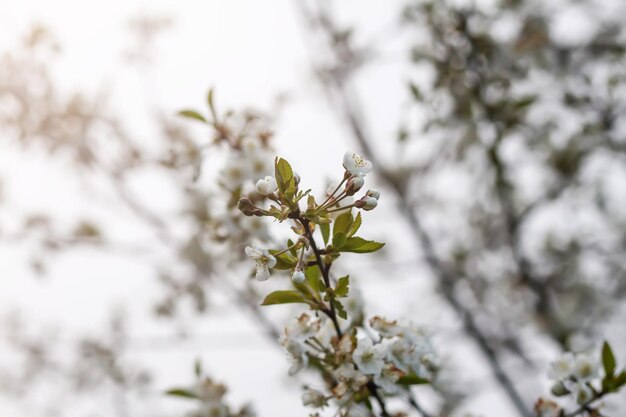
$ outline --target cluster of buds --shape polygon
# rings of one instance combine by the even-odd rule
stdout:
[[[352,207],[369,211],[377,206],[380,192],[376,190],[368,190],[363,197],[355,202],[353,196],[363,188],[365,175],[371,171],[373,163],[354,153],[348,152],[343,157],[344,176],[339,184],[330,188],[322,202],[318,203],[310,190],[300,191],[300,178],[284,159],[275,158],[275,176],[266,176],[257,180],[253,194],[242,196],[238,202],[238,209],[247,217],[272,217],[280,222],[290,219],[296,221],[296,225],[292,228],[299,235],[295,244],[291,243],[286,249],[279,251],[270,251],[252,246],[246,247],[246,254],[256,263],[256,278],[261,281],[269,278],[270,271],[277,263],[277,259],[290,264],[294,283],[301,284],[307,279],[304,271],[309,261],[309,244],[306,234],[312,230],[306,230],[302,223],[324,225],[332,223],[339,213],[349,213]],[[269,207],[260,207],[254,201],[261,202],[270,201]],[[300,208],[300,201],[307,197],[307,209]],[[342,243],[339,239],[335,243],[337,247]],[[256,196],[263,196],[260,201]]]

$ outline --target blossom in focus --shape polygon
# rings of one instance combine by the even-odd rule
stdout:
[[[275,266],[277,261],[274,256],[270,255],[267,250],[252,246],[248,246],[245,250],[246,254],[256,263],[256,279],[259,281],[265,281],[270,277],[270,273],[269,269]]]
[[[351,175],[356,176],[364,176],[372,170],[373,166],[371,162],[363,157],[355,153],[351,152],[345,152],[343,159],[343,166]]]

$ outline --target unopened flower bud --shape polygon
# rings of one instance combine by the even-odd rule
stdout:
[[[300,284],[304,282],[306,278],[304,272],[301,270],[295,270],[293,274],[292,275],[292,281],[295,283]]]
[[[277,183],[274,177],[270,176],[266,176],[266,177],[257,181],[256,186],[256,191],[260,194],[266,196],[276,191],[277,189]]]
[[[551,388],[551,393],[556,396],[563,396],[569,394],[570,392],[565,386],[562,381],[557,381]]]
[[[377,200],[379,199],[381,194],[380,191],[379,191],[375,189],[372,189],[367,191],[366,196],[371,197]]]
[[[245,215],[248,216],[252,216],[256,215],[259,210],[251,201],[250,199],[246,198],[241,198],[238,202],[237,208]]]
[[[369,197],[365,196],[354,203],[354,207],[360,208],[366,211],[368,211],[372,210],[377,206],[378,202],[378,200],[373,197]]]
[[[347,182],[345,190],[346,194],[346,195],[351,196],[358,192],[363,186],[364,184],[364,180],[363,176],[354,176]]]

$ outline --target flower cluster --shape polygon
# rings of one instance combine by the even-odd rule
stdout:
[[[387,415],[385,398],[409,394],[408,386],[430,383],[436,375],[438,364],[428,334],[411,323],[403,324],[376,316],[364,324],[360,296],[351,285],[349,276],[335,277],[330,272],[331,267],[343,255],[349,253],[363,254],[380,250],[384,244],[356,236],[363,222],[362,212],[374,209],[378,204],[381,192],[370,189],[359,197],[355,197],[365,186],[365,177],[372,169],[372,163],[356,153],[348,152],[343,157],[344,174],[341,181],[330,187],[324,196],[317,200],[310,190],[300,190],[301,179],[284,159],[276,158],[274,167],[275,175],[262,177],[256,183],[254,193],[264,196],[270,202],[269,207],[254,203],[252,196],[242,196],[237,206],[248,217],[271,217],[280,222],[291,222],[291,229],[297,236],[288,240],[282,249],[267,249],[251,246],[246,247],[246,253],[255,263],[257,280],[263,281],[269,278],[271,269],[290,271],[292,288],[272,292],[265,297],[263,305],[294,303],[307,305],[309,311],[302,313],[287,325],[280,341],[291,361],[290,376],[308,368],[320,373],[324,388],[318,389],[307,387],[302,396],[303,404],[317,410],[335,404],[340,416],[372,416],[372,401],[377,402],[381,415]],[[306,208],[301,206],[301,201],[306,198]],[[354,216],[353,209],[359,210]]]
[[[436,358],[428,333],[411,323],[403,324],[376,316],[369,321],[370,327],[368,332],[359,327],[351,327],[340,338],[335,332],[331,321],[324,317],[316,317],[303,313],[288,324],[280,341],[287,351],[292,362],[289,374],[293,375],[306,367],[312,360],[321,371],[328,386],[326,391],[307,388],[302,397],[303,405],[315,408],[322,408],[328,406],[330,400],[334,400],[347,416],[355,399],[366,398],[369,387],[374,386],[383,396],[392,396],[400,394],[410,385],[428,383],[434,378],[438,367]]]
[[[581,353],[575,354],[571,352],[567,352],[550,364],[548,375],[554,382],[551,390],[552,394],[558,397],[568,397],[578,404],[579,408],[567,414],[558,404],[552,401],[540,398],[535,405],[535,410],[537,417],[555,417],[585,415],[594,416],[601,415],[595,403],[606,395],[617,392],[626,384],[626,370],[618,371],[616,359],[610,346],[606,341],[602,348],[601,361],[595,356]]]
[[[589,355],[583,354],[575,354],[568,352],[550,364],[549,377],[555,382],[552,388],[553,395],[565,395],[571,393],[579,404],[583,404],[589,401],[594,395],[590,384],[589,383],[599,376],[600,364],[599,360]]]

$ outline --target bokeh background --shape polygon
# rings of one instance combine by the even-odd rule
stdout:
[[[625,307],[626,183],[624,20],[626,10],[620,1],[556,1],[545,4],[528,1],[438,2],[428,10],[409,0],[316,2],[231,0],[227,1],[122,1],[96,2],[27,0],[0,5],[0,360],[0,414],[4,416],[180,416],[187,410],[185,402],[163,396],[164,390],[189,382],[194,359],[201,358],[208,373],[229,386],[229,399],[238,405],[250,401],[261,416],[306,415],[298,385],[288,378],[285,354],[238,296],[244,291],[252,297],[266,290],[249,280],[249,264],[214,267],[214,243],[204,235],[202,212],[221,197],[212,191],[227,158],[220,149],[201,150],[212,134],[205,126],[175,116],[182,108],[206,109],[205,94],[212,87],[220,109],[259,109],[267,114],[276,153],[288,159],[308,186],[321,191],[342,173],[341,158],[346,149],[364,151],[356,122],[371,144],[364,152],[381,170],[367,180],[384,192],[379,208],[367,215],[366,234],[388,244],[382,255],[344,263],[364,296],[368,312],[409,318],[432,330],[445,364],[450,367],[450,391],[463,397],[451,415],[503,416],[517,412],[490,361],[495,356],[529,407],[550,389],[545,364],[564,349],[588,349],[608,337],[622,361],[626,359]],[[511,234],[511,215],[547,201],[546,207]],[[295,311],[274,306],[262,312],[278,327]],[[470,18],[463,28],[441,10],[446,7]],[[433,411],[442,402],[440,394],[420,392]],[[226,248],[235,259],[248,242],[242,240]],[[427,230],[434,247],[425,247],[419,228]],[[431,250],[442,261],[444,273],[433,267]],[[490,35],[463,40],[463,30]],[[503,164],[505,185],[494,174]],[[449,48],[437,47],[437,32]],[[198,163],[203,167],[199,179],[193,180]]]

